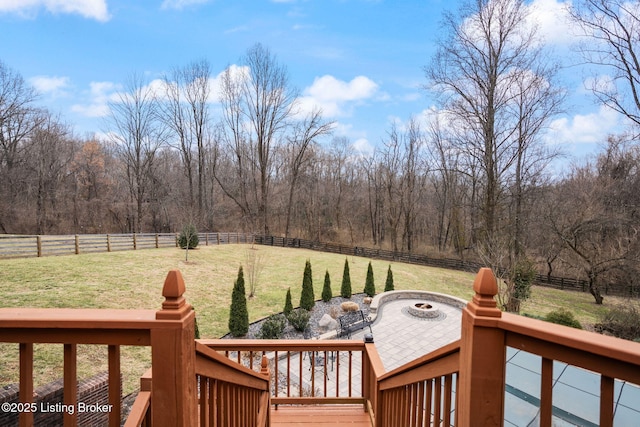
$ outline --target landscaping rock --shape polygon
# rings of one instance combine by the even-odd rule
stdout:
[[[337,321],[334,319],[328,314],[324,314],[318,322],[318,325],[321,330],[325,332],[331,330],[336,329],[337,327]]]

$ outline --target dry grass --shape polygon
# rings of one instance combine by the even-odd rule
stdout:
[[[196,310],[200,332],[203,338],[215,338],[226,334],[232,288],[239,267],[247,258],[247,251],[259,251],[263,266],[256,289],[256,296],[248,301],[250,322],[282,310],[287,289],[291,288],[293,305],[298,306],[305,260],[309,259],[312,265],[315,296],[319,300],[326,269],[330,273],[333,295],[339,295],[345,256],[298,249],[243,245],[202,246],[189,252],[189,262],[184,263],[184,252],[174,248],[37,258],[0,260],[0,307],[59,307],[159,309],[163,300],[161,291],[165,276],[170,269],[180,269],[187,285],[186,298]],[[468,299],[472,296],[473,274],[391,262],[396,289],[418,289],[444,293]],[[531,300],[524,304],[522,311],[542,315],[560,306],[570,308],[581,322],[594,323],[603,309],[594,305],[590,295],[535,287]],[[34,383],[43,384],[60,376],[62,371],[62,345],[37,345]],[[150,364],[149,348],[124,347],[121,352],[126,393],[137,388],[139,377]],[[78,370],[81,379],[106,368],[106,347],[80,346]],[[1,344],[0,349],[0,385],[16,381],[18,377],[17,344]],[[348,256],[353,293],[363,292],[369,259]],[[372,260],[377,292],[382,291],[389,262]]]

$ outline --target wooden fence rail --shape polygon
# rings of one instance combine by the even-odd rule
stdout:
[[[89,234],[67,235],[0,235],[0,258],[18,258],[81,254],[89,253],[173,247],[178,247],[178,233],[131,233],[129,234]],[[214,245],[236,243],[253,243],[253,234],[226,232],[217,232],[215,233],[198,233],[200,245]]]
[[[376,248],[371,248],[330,243],[294,238],[287,238],[275,236],[266,236],[256,235],[254,239],[256,244],[285,247],[300,248],[345,255],[360,256],[375,259],[379,259],[468,272],[475,272],[484,266],[478,262],[458,259],[444,258],[435,258],[422,254],[392,251]],[[585,292],[589,292],[589,285],[588,281],[576,278],[559,277],[537,274],[534,281],[537,285],[559,289]],[[629,297],[640,297],[640,286],[635,285],[611,284],[605,284],[602,290],[605,295],[613,295]]]

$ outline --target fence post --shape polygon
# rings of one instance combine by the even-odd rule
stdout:
[[[158,249],[159,247],[159,237],[158,233],[155,233],[155,248]]]
[[[108,233],[106,236],[107,252],[111,252],[111,247],[110,236]]]
[[[198,424],[195,364],[195,313],[183,296],[185,289],[184,281],[179,270],[171,270],[168,274],[164,283],[163,290],[164,301],[161,310],[155,313],[157,326],[151,329],[152,363],[152,425],[159,426],[191,427]]]
[[[481,267],[474,281],[473,287],[475,295],[462,312],[462,322],[460,356],[460,379],[457,411],[459,418],[459,425],[464,427],[479,426],[503,426],[504,413],[505,373],[506,356],[505,333],[497,326],[502,313],[497,307],[494,298],[498,291],[496,279],[491,269]]]
[[[40,235],[38,235],[37,237],[36,235],[37,253],[37,257],[42,257],[42,239]]]
[[[75,236],[75,253],[77,256],[80,252],[79,243],[79,236],[77,233]]]
[[[135,231],[132,235],[133,249],[134,250],[138,249],[137,248],[137,244],[136,235]]]

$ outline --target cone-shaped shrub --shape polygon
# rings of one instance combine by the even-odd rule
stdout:
[[[322,300],[325,302],[329,302],[332,298],[332,291],[331,287],[330,276],[328,270],[327,270],[325,274],[324,283],[322,293]]]
[[[349,270],[348,259],[345,259],[345,263],[343,273],[341,288],[341,296],[344,298],[351,298],[352,294],[352,291]]]
[[[312,276],[311,265],[309,260],[307,260],[305,266],[304,274],[303,276],[302,291],[300,301],[300,307],[306,310],[311,310],[315,304],[315,300],[312,281]]]
[[[366,278],[365,286],[364,288],[364,292],[367,296],[372,297],[375,295],[375,288],[373,271],[371,262],[369,262],[368,267]]]
[[[238,337],[246,335],[248,331],[249,325],[247,305],[245,292],[243,272],[242,266],[240,266],[237,279],[234,285],[230,310],[229,329],[233,336]]]
[[[287,291],[286,296],[285,303],[283,311],[283,314],[288,317],[288,316],[293,310],[291,293],[290,288]]]
[[[393,275],[391,268],[391,265],[389,265],[384,290],[385,292],[394,290],[394,286]]]

